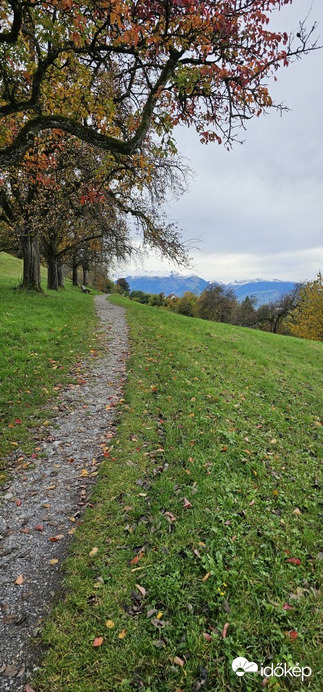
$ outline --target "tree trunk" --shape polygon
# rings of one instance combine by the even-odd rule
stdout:
[[[58,276],[57,259],[55,255],[51,255],[47,260],[48,271],[47,284],[47,288],[51,290],[58,290]]]
[[[83,271],[83,285],[87,286],[89,282],[89,271],[87,263],[82,265]]]
[[[64,288],[64,280],[62,263],[58,260],[57,265],[57,270],[58,284],[59,288]]]
[[[72,280],[73,286],[78,286],[78,266],[77,264],[73,264],[72,271]]]
[[[26,289],[31,289],[41,291],[40,278],[40,259],[39,240],[38,235],[30,235],[26,233],[21,242],[23,259],[23,274],[22,287]]]

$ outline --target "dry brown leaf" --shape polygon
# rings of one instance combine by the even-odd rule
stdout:
[[[56,542],[64,538],[64,535],[60,534],[53,537],[51,537],[48,539],[52,542]]]
[[[211,573],[209,572],[207,573],[206,573],[202,580],[202,582],[206,582],[209,578],[211,575]]]
[[[147,592],[146,593],[146,589],[138,584],[136,584],[136,587],[143,597],[145,597]]]

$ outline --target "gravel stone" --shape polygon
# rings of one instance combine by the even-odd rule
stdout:
[[[43,621],[62,591],[62,563],[68,555],[73,537],[69,532],[82,520],[82,512],[89,501],[99,463],[102,459],[100,444],[110,442],[106,435],[115,434],[115,405],[106,410],[107,404],[116,404],[122,395],[128,351],[128,336],[124,309],[108,303],[105,296],[95,296],[95,305],[100,321],[100,355],[85,358],[78,362],[76,382],[61,392],[60,400],[55,408],[55,416],[43,431],[43,442],[40,435],[36,436],[37,458],[28,458],[16,463],[5,491],[0,500],[0,533],[2,537],[0,544],[0,593],[0,692],[23,692],[39,660],[40,653],[30,639],[39,633]],[[65,537],[53,543],[48,539],[60,534]],[[51,559],[58,559],[58,564],[50,565]],[[15,582],[22,574],[23,580],[21,584]],[[37,525],[43,525],[43,530],[34,530]],[[70,519],[73,515],[77,519],[73,524]],[[17,460],[22,451],[17,449]],[[17,507],[16,498],[22,503]]]

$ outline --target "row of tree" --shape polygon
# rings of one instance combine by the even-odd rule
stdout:
[[[0,248],[21,253],[24,261],[23,286],[40,289],[40,258],[48,263],[48,286],[55,289],[61,284],[61,263],[70,263],[75,280],[78,265],[83,267],[85,284],[91,258],[100,256],[103,262],[126,256],[136,248],[129,218],[134,222],[144,243],[180,263],[187,261],[186,253],[177,231],[160,213],[161,205],[170,189],[183,190],[186,170],[176,153],[173,131],[177,124],[194,125],[202,142],[217,141],[230,147],[248,120],[272,108],[283,108],[273,103],[267,88],[268,78],[275,78],[278,68],[316,48],[312,37],[315,25],[308,31],[303,23],[294,38],[268,28],[269,14],[291,0],[206,0],[202,3],[196,0],[80,0],[3,0],[1,5],[0,48],[0,167],[3,173],[0,179]]]
[[[296,285],[294,290],[275,301],[256,307],[256,296],[247,296],[242,302],[238,301],[233,290],[215,283],[209,286],[198,296],[191,292],[187,292],[180,298],[173,296],[165,297],[163,293],[150,295],[141,291],[129,291],[129,287],[124,279],[118,279],[117,285],[121,292],[128,294],[131,299],[151,306],[164,307],[183,315],[241,326],[260,329],[274,333],[287,334],[315,340],[323,340],[323,281],[320,271],[315,280]]]

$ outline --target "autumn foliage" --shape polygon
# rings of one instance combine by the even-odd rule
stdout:
[[[321,341],[323,340],[323,281],[321,272],[319,272],[315,280],[308,282],[301,288],[299,296],[298,304],[293,313],[293,321],[290,328],[293,335],[298,337]]]
[[[2,3],[0,43],[0,164],[4,167],[11,165],[21,158],[41,131],[58,128],[92,144],[118,155],[133,154],[152,130],[168,147],[170,134],[176,123],[194,125],[203,142],[215,140],[229,144],[236,138],[238,130],[250,117],[259,115],[274,105],[267,87],[268,79],[274,77],[278,68],[314,47],[310,40],[313,29],[308,32],[301,26],[294,45],[285,31],[273,31],[269,24],[270,13],[293,0],[208,0],[201,2],[194,0],[94,0],[84,3],[80,0],[52,0],[48,2],[8,0]]]

